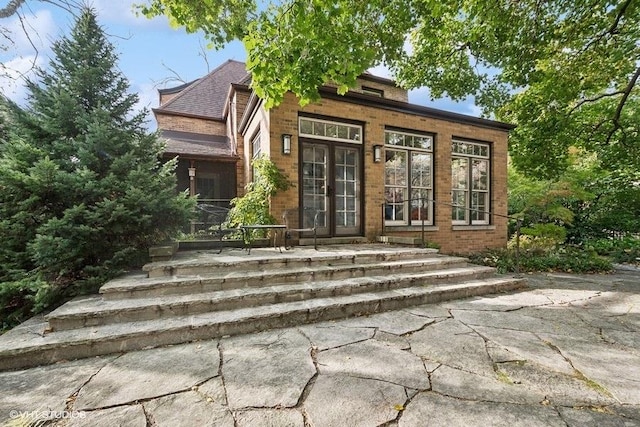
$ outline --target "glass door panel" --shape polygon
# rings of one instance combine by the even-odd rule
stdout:
[[[329,231],[327,211],[328,205],[328,196],[327,192],[328,186],[328,177],[327,173],[328,163],[328,146],[317,144],[310,145],[305,143],[303,150],[302,180],[303,192],[303,198],[302,202],[303,212],[314,212],[310,215],[303,215],[302,222],[303,220],[302,228],[313,227],[313,217],[315,212],[319,212],[318,219],[318,234],[322,235],[326,235]]]
[[[361,232],[360,227],[360,185],[359,178],[360,174],[359,167],[359,149],[355,148],[351,148],[335,147],[335,163],[334,168],[335,194],[334,198],[335,202],[335,235],[342,235],[357,234]]]
[[[359,147],[352,148],[339,145],[318,143],[304,143],[302,150],[302,203],[303,213],[302,220],[304,229],[312,226],[313,213],[319,212],[318,220],[319,224],[318,235],[330,236],[351,235],[358,235],[362,233],[361,226],[361,199],[360,160],[361,152]]]

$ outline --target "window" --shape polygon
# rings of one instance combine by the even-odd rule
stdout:
[[[365,86],[362,86],[362,93],[364,94],[376,96],[380,97],[384,97],[384,92],[383,90]]]
[[[490,144],[453,140],[452,147],[452,224],[467,225],[484,225],[489,224],[490,176]]]
[[[258,132],[254,137],[251,142],[252,148],[252,160],[254,160],[258,159],[261,155],[261,142],[260,133]],[[254,167],[252,170],[253,178],[255,179],[257,172],[257,171]]]
[[[385,223],[392,225],[403,225],[419,224],[423,221],[428,224],[433,224],[432,193],[433,176],[432,159],[432,152],[433,136],[387,130],[385,134]]]
[[[196,191],[199,199],[212,200],[220,198],[220,179],[219,174],[215,173],[203,172],[198,172],[196,179]]]
[[[299,132],[300,136],[311,138],[329,140],[334,140],[353,143],[361,143],[362,136],[362,127],[357,125],[353,125],[336,122],[306,118],[299,118]]]

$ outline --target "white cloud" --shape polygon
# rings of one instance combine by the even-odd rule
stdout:
[[[41,9],[32,14],[25,14],[21,20],[19,17],[15,16],[7,23],[5,28],[12,43],[8,47],[8,54],[22,55],[27,54],[33,54],[36,50],[41,54],[48,50],[51,44],[51,40],[55,38],[58,28],[50,11],[45,9]]]
[[[119,24],[133,27],[160,28],[170,28],[167,17],[157,17],[150,20],[144,16],[138,16],[134,10],[133,5],[142,3],[136,0],[92,0],[92,6],[98,13],[100,22]]]
[[[32,13],[25,13],[20,16],[15,15],[9,19],[3,29],[9,42],[3,42],[7,49],[0,54],[0,89],[4,95],[18,104],[23,105],[26,98],[25,78],[33,76],[34,67],[43,67],[50,53],[51,40],[55,39],[58,27],[51,12],[45,9],[39,9]]]
[[[132,83],[131,86],[131,90],[137,93],[139,99],[133,108],[133,112],[137,113],[146,108],[148,109],[148,113],[146,117],[146,127],[150,130],[156,130],[157,125],[151,109],[157,107],[159,103],[158,94],[156,86],[152,84],[142,84],[136,85]]]
[[[367,71],[376,76],[391,79],[393,79],[391,72],[387,66],[383,64],[381,64],[376,66],[369,69]]]
[[[25,83],[27,77],[32,77],[34,72],[34,61],[36,66],[41,66],[44,61],[42,56],[36,58],[34,54],[16,58],[2,64],[2,69],[0,73],[0,91],[11,100],[21,105],[25,102],[27,94]]]

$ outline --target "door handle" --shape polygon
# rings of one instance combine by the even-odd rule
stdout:
[[[326,189],[326,196],[332,196],[333,194],[333,188],[331,186],[327,186]]]

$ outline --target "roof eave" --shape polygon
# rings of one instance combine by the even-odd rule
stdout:
[[[167,110],[161,108],[152,108],[152,111],[157,119],[157,114],[161,114],[180,117],[200,119],[219,122],[225,123],[224,118],[219,118],[208,116],[192,114]]]
[[[240,121],[240,124],[238,128],[240,134],[244,135],[247,127],[253,117],[254,117],[258,107],[260,105],[261,99],[253,91],[250,96],[246,107],[242,117]]]
[[[463,124],[478,126],[505,131],[509,131],[515,128],[515,125],[494,120],[461,114],[419,105],[383,98],[371,96],[350,91],[343,95],[339,95],[336,88],[324,86],[319,89],[322,97],[345,101],[373,107],[381,108],[393,111],[416,114],[431,118],[450,121]]]

